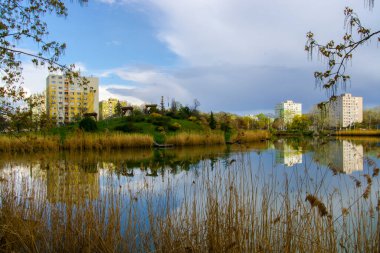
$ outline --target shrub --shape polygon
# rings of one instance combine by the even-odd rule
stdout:
[[[149,115],[153,118],[157,118],[162,117],[162,115],[158,113],[154,112]]]
[[[165,131],[165,128],[162,126],[157,126],[156,129],[156,131],[163,132]]]
[[[97,124],[97,123],[94,118],[90,117],[84,117],[79,123],[79,128],[87,132],[93,132],[97,130],[98,129]]]
[[[159,117],[150,117],[148,121],[149,122],[153,124],[153,125],[167,127],[171,119],[172,118],[168,118],[170,117],[160,115]]]
[[[176,122],[171,124],[168,126],[168,129],[171,131],[176,131],[180,129],[182,126],[178,123]]]
[[[142,128],[135,126],[132,122],[128,122],[120,126],[115,127],[114,129],[118,131],[126,132],[127,133],[138,132],[142,132]]]
[[[197,121],[197,117],[193,116],[191,116],[187,119],[194,122]]]

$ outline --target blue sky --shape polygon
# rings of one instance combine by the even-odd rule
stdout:
[[[323,69],[324,63],[317,59],[309,61],[303,49],[306,41],[305,34],[311,29],[321,41],[339,38],[344,34],[343,11],[345,6],[352,6],[359,13],[364,23],[378,29],[379,7],[369,11],[362,0],[341,1],[319,0],[275,0],[269,1],[247,0],[105,0],[99,1],[95,0],[83,7],[74,1],[67,3],[69,14],[67,18],[58,18],[54,16],[46,16],[50,31],[50,39],[66,42],[68,47],[62,61],[67,64],[75,63],[85,75],[94,75],[100,78],[100,98],[116,97],[135,103],[149,102],[158,103],[162,95],[168,100],[174,98],[182,103],[191,105],[195,98],[199,100],[203,111],[223,111],[245,114],[264,112],[273,112],[274,104],[289,99],[303,103],[304,112],[308,112],[312,105],[327,99],[327,93],[314,85],[313,71]],[[365,107],[371,107],[379,104],[377,89],[380,83],[380,65],[379,58],[380,50],[375,39],[368,46],[361,48],[348,70],[352,77],[352,82],[346,91],[358,96],[363,96]],[[24,70],[26,88],[31,92],[39,92],[44,89],[47,72],[43,69],[35,69],[26,60]],[[25,43],[19,47],[35,50],[32,45]]]

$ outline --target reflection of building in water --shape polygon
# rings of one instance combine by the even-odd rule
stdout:
[[[93,173],[86,172],[82,167],[77,164],[74,165],[60,164],[62,166],[51,166],[47,174],[47,196],[49,201],[52,202],[76,203],[81,202],[87,200],[97,199],[99,196],[99,176],[97,172]]]
[[[344,140],[342,141],[336,141],[330,142],[325,145],[319,149],[315,151],[314,157],[316,161],[329,167],[335,171],[350,174],[355,171],[362,171],[364,167],[363,164],[363,146],[359,144],[355,144],[349,141]]]
[[[283,148],[278,149],[276,155],[276,163],[280,163],[285,165],[288,166],[292,166],[296,164],[302,163],[302,152],[299,148],[298,150],[293,148],[292,146],[286,143],[283,143]]]

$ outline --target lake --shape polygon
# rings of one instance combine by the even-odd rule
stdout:
[[[28,227],[34,241],[25,245],[12,243],[14,236],[5,237],[7,249],[38,250],[87,251],[180,252],[228,251],[235,252],[292,252],[296,250],[300,252],[371,252],[379,248],[379,169],[380,139],[284,139],[242,145],[199,147],[176,149],[149,149],[91,153],[71,152],[27,154],[0,154],[1,204],[3,218],[14,217],[5,223],[14,228],[13,234],[21,233],[16,226]],[[16,238],[28,237],[23,234]]]

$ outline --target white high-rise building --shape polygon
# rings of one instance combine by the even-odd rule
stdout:
[[[348,127],[355,123],[361,123],[363,120],[363,97],[353,97],[350,93],[346,93],[327,103],[326,107],[328,118],[328,122],[330,127]]]
[[[302,114],[302,104],[300,103],[296,103],[291,100],[287,100],[287,101],[277,104],[275,108],[275,112],[276,118],[281,118],[283,119],[285,124],[291,123],[294,117],[294,116],[298,115],[301,116]]]

